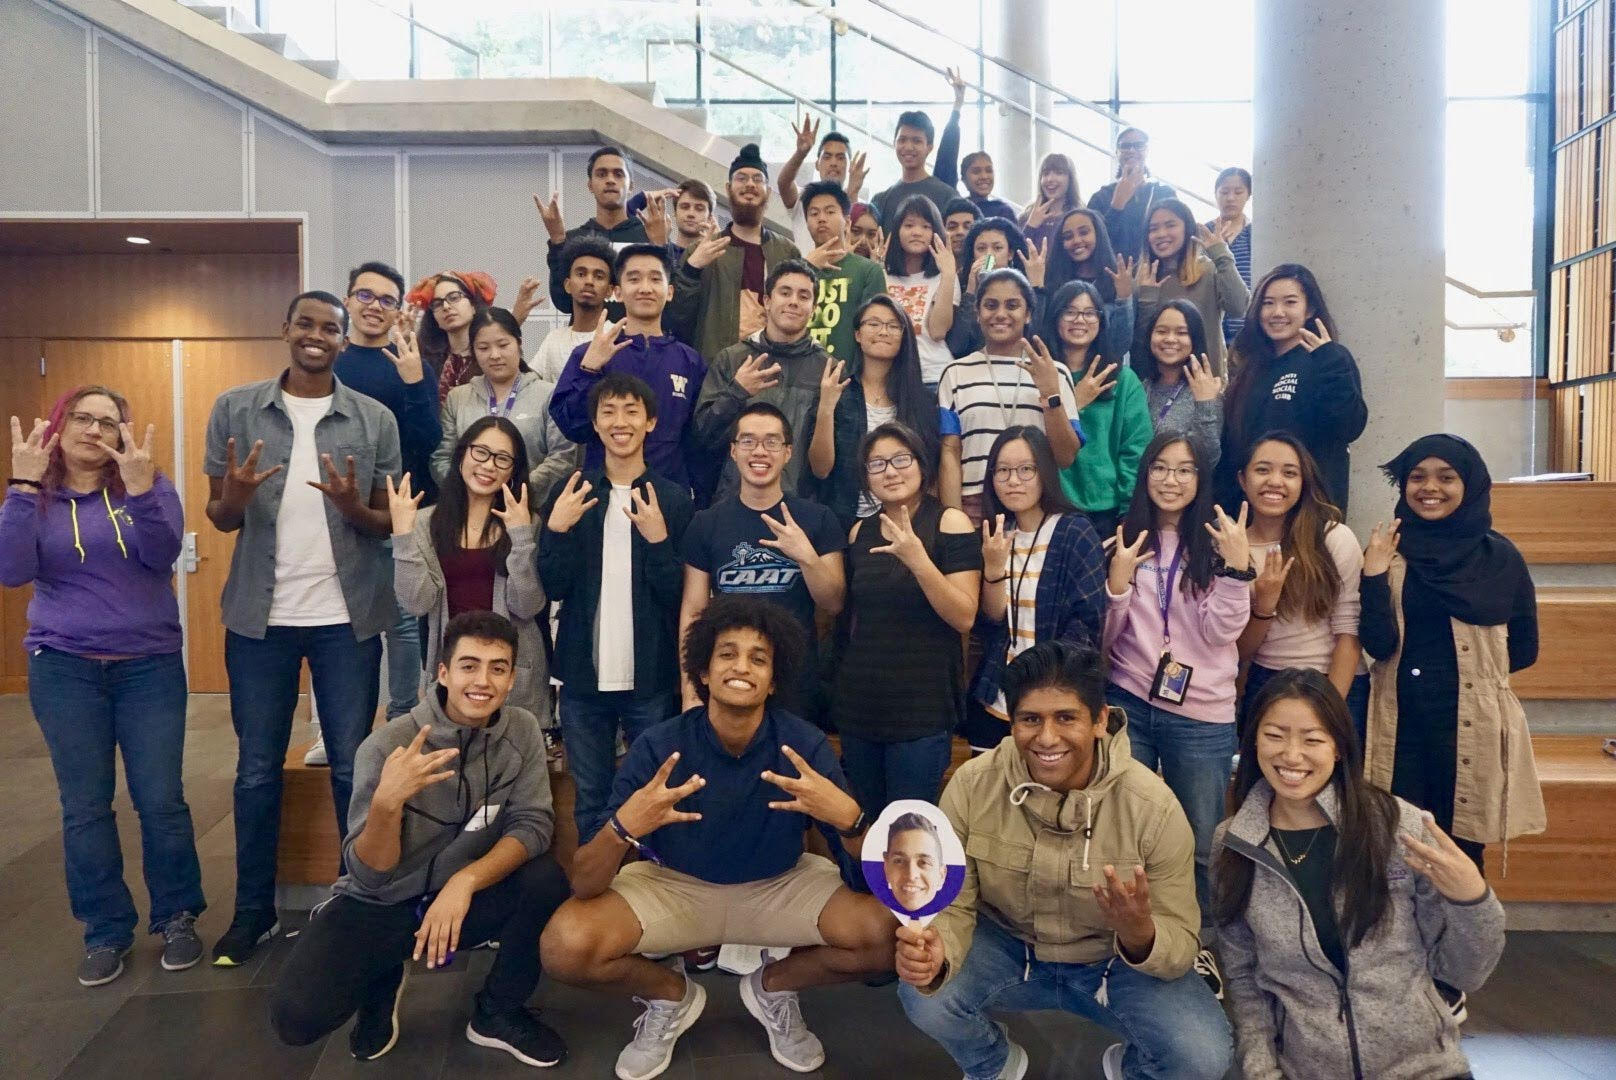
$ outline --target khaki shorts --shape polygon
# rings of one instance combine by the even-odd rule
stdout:
[[[818,928],[818,918],[831,897],[843,886],[835,864],[820,856],[805,852],[791,870],[769,879],[737,884],[714,884],[647,862],[633,862],[619,871],[609,886],[630,905],[643,930],[633,952],[664,954],[723,944],[794,948],[826,944]]]

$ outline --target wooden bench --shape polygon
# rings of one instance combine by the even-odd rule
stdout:
[[[1491,503],[1494,528],[1513,540],[1529,564],[1616,564],[1616,533],[1609,525],[1616,517],[1616,482],[1546,482],[1542,483],[1502,483],[1493,485]]]
[[[1600,700],[1616,699],[1616,666],[1610,659],[1616,648],[1616,587],[1577,587],[1553,586],[1537,590],[1540,647],[1536,664],[1511,676],[1511,686],[1522,699],[1569,699]]]
[[[1548,815],[1548,829],[1544,834],[1514,839],[1508,844],[1508,876],[1503,876],[1504,852],[1501,844],[1488,847],[1485,874],[1503,901],[1616,903],[1616,787],[1616,759],[1601,751],[1602,737],[1593,735],[1538,735],[1532,741]]]

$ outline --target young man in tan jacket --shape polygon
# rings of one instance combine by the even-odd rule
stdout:
[[[966,875],[960,896],[928,927],[900,926],[896,960],[902,1004],[911,1022],[944,1046],[969,1080],[1018,1080],[1028,1071],[1028,1056],[987,1011],[1063,1009],[1128,1035],[1103,1054],[1103,1073],[1108,1078],[1220,1078],[1231,1065],[1230,1026],[1206,982],[1192,970],[1200,921],[1194,889],[1194,842],[1185,814],[1162,779],[1132,759],[1123,711],[1105,707],[1103,660],[1091,647],[1048,640],[1021,654],[1008,666],[1001,684],[1013,725],[1010,738],[959,768],[940,800],[966,851]]]

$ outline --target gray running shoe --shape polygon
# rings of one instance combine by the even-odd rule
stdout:
[[[195,930],[195,916],[188,912],[181,912],[170,919],[162,930],[165,942],[161,960],[162,969],[173,972],[187,969],[199,963],[204,951],[203,944]]]
[[[706,1001],[705,989],[698,983],[687,980],[685,996],[678,1002],[635,998],[647,1009],[635,1022],[635,1038],[623,1049],[617,1060],[615,1071],[619,1080],[649,1080],[665,1071],[670,1063],[677,1040],[702,1014]]]
[[[771,1054],[778,1063],[796,1072],[805,1073],[819,1068],[825,1062],[825,1053],[821,1042],[806,1026],[801,1014],[798,996],[794,991],[766,991],[763,986],[763,974],[766,968],[760,968],[740,981],[740,997],[748,1012],[763,1025],[768,1036]]]
[[[89,949],[79,966],[77,976],[78,982],[85,987],[99,986],[109,983],[121,975],[124,969],[123,961],[132,946],[101,946]]]

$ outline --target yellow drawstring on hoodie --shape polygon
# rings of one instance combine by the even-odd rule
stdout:
[[[104,486],[101,491],[108,518],[114,528],[117,543],[124,558],[128,559],[128,554],[116,513],[110,502],[110,497],[107,490]],[[74,546],[80,557],[81,563],[85,562],[87,557],[82,542],[76,509],[76,499],[68,498],[74,538]]]

